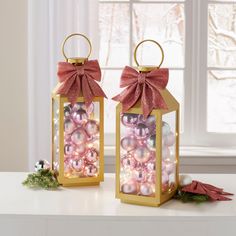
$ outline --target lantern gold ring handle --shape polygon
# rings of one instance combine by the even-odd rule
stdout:
[[[88,54],[86,58],[88,59],[91,54],[92,50],[92,45],[89,39],[89,38],[82,34],[78,33],[73,33],[66,37],[62,45],[62,53],[66,60],[68,61],[68,58],[65,53],[65,50],[64,50],[66,42],[71,38],[75,36],[79,36],[82,37],[88,42],[89,46],[89,50]]]
[[[164,60],[164,53],[163,49],[160,44],[156,41],[151,39],[147,39],[143,40],[137,44],[136,48],[135,46],[134,55],[134,60],[137,66],[141,66],[140,65],[137,60],[137,51],[140,45],[146,42],[151,42],[155,44],[160,48],[161,54],[162,57],[160,62],[158,66],[156,67],[159,68],[161,66]]]

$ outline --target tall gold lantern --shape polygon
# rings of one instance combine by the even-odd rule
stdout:
[[[117,106],[116,111],[116,198],[119,198],[122,202],[141,205],[154,206],[158,206],[170,199],[175,193],[178,187],[179,141],[179,104],[169,91],[165,87],[168,80],[168,69],[159,69],[164,59],[164,55],[163,50],[160,44],[153,40],[148,39],[139,43],[135,49],[134,58],[139,70],[128,67],[125,68],[121,77],[121,87],[127,87],[124,91],[113,99],[120,102]],[[140,66],[136,58],[136,53],[139,46],[143,43],[148,41],[154,43],[160,48],[162,55],[161,63],[157,66]],[[158,102],[156,98],[157,94],[165,105],[165,109],[158,107]],[[147,112],[145,111],[148,106],[152,108],[146,117]],[[163,105],[159,100],[159,105]],[[164,84],[162,80],[166,81]]]
[[[100,81],[101,73],[97,60],[88,60],[92,49],[91,43],[85,35],[79,34],[71,34],[65,40],[62,47],[62,52],[67,62],[59,62],[58,67],[58,71],[59,83],[54,90],[51,98],[52,104],[51,108],[52,112],[52,169],[56,172],[59,183],[65,186],[79,186],[98,185],[104,178],[104,153],[103,149],[104,145],[104,99],[105,95],[99,86],[95,81]],[[79,36],[86,39],[90,48],[87,58],[67,58],[64,49],[65,44],[70,37]]]

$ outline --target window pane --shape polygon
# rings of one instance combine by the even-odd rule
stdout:
[[[165,58],[163,66],[180,67],[184,67],[184,33],[185,29],[184,24],[184,4],[133,4],[133,50],[137,43],[144,39],[153,39],[159,42],[162,46],[165,54]],[[138,60],[140,64],[149,65],[157,64],[160,60],[160,52],[158,48],[152,44],[145,43],[141,45],[138,51]]]
[[[111,3],[105,4],[99,4],[99,18],[100,46],[99,57],[100,63],[102,67],[109,66],[117,67],[122,66],[129,64],[129,8],[129,4],[121,4]]]
[[[105,134],[110,133],[114,134],[115,133],[116,109],[117,102],[113,101],[112,98],[123,90],[119,88],[119,87],[121,72],[122,71],[116,70],[103,70],[102,73],[103,77],[101,85],[108,98],[109,99],[104,99],[104,116],[105,114],[104,121],[105,119],[104,126],[104,130]]]
[[[209,22],[208,39],[208,65],[210,66],[233,67],[235,67],[236,55],[236,4],[209,4],[209,13],[208,18]]]
[[[235,94],[236,88],[236,71],[220,71],[212,70],[208,72],[208,103],[207,130],[210,132],[235,133],[236,133],[236,92]]]
[[[183,121],[184,113],[184,85],[183,70],[170,70],[169,81],[167,87],[167,88],[173,95],[180,104],[180,132],[183,132],[184,130],[184,119]]]

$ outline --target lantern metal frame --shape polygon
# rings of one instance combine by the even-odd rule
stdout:
[[[104,114],[104,97],[94,97],[93,102],[99,102],[99,171],[97,177],[78,177],[68,178],[64,176],[64,103],[70,103],[66,97],[62,95],[54,93],[53,91],[52,95],[51,100],[52,121],[51,119],[52,129],[52,133],[51,137],[52,149],[51,151],[52,157],[51,167],[53,171],[55,169],[54,164],[54,156],[55,158],[54,151],[54,113],[53,104],[56,100],[58,102],[59,116],[59,160],[58,158],[59,165],[59,169],[57,178],[59,183],[65,186],[82,186],[99,185],[104,179]],[[84,97],[78,97],[76,102],[84,102]]]
[[[120,136],[121,138],[120,131],[121,131],[120,126],[120,115],[122,112],[122,105],[123,104],[119,103],[116,108],[116,198],[120,198],[121,202],[141,205],[152,206],[159,206],[173,197],[177,190],[179,183],[179,128],[179,104],[176,100],[167,89],[163,89],[165,90],[160,90],[160,92],[167,105],[168,109],[167,110],[161,109],[155,109],[149,114],[155,116],[156,120],[156,156],[156,170],[155,196],[141,196],[133,194],[126,194],[121,192],[120,187]],[[171,112],[175,112],[176,139],[175,152],[176,169],[175,180],[175,184],[174,189],[166,192],[162,192],[162,141],[162,129],[159,127],[162,127],[162,116]],[[126,113],[142,114],[141,104],[139,100],[132,108],[125,112]]]

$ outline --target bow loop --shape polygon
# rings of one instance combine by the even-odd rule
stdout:
[[[113,100],[118,101],[122,103],[122,111],[125,112],[133,106],[140,98],[141,102],[141,105],[144,117],[146,118],[150,114],[153,109],[167,109],[167,105],[162,96],[161,95],[160,90],[165,89],[168,82],[169,73],[168,69],[155,69],[150,72],[146,73],[140,73],[134,69],[130,67],[126,66],[123,71],[121,76],[120,87],[126,87],[124,91],[118,95],[113,98]]]
[[[101,80],[101,72],[99,64],[97,60],[85,61],[84,65],[74,65],[67,62],[58,62],[58,70],[57,74],[59,79],[60,85],[56,92],[58,94],[65,95],[72,104],[74,104],[78,96],[83,95],[85,100],[86,105],[90,105],[94,97],[98,96],[99,97],[106,97],[106,96],[102,89],[96,82]]]

